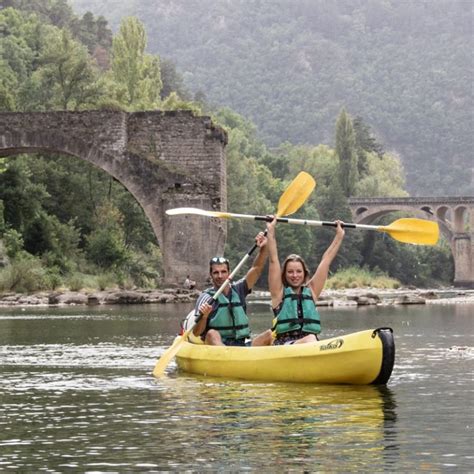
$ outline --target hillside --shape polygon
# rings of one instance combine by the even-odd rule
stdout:
[[[361,116],[373,129],[388,149],[399,154],[405,166],[409,191],[414,195],[472,194],[473,130],[473,36],[472,32],[473,4],[462,0],[437,0],[410,2],[391,0],[369,0],[328,2],[324,0],[301,0],[294,2],[281,0],[241,1],[212,0],[171,0],[167,1],[139,0],[124,2],[113,0],[75,0],[71,3],[80,11],[87,9],[104,15],[115,28],[123,16],[136,15],[146,24],[151,52],[174,60],[190,91],[203,93],[211,104],[228,106],[254,121],[261,137],[268,145],[275,146],[285,141],[293,143],[332,144],[335,118],[343,105],[354,116]]]

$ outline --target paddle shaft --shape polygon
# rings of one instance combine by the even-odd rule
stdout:
[[[296,224],[314,226],[320,226],[337,227],[337,223],[330,221],[321,221],[300,219],[288,218],[277,218],[276,220],[281,223]],[[359,224],[349,223],[341,223],[342,228],[358,228],[370,230],[378,230],[381,226]],[[272,218],[268,216],[249,216],[238,214],[232,214],[233,217],[244,217],[251,218],[258,221],[262,221],[271,222]]]

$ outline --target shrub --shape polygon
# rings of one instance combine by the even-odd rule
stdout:
[[[0,271],[0,291],[12,291],[22,293],[27,293],[47,289],[47,280],[45,276],[45,271],[41,265],[40,261],[23,251],[16,255],[18,256],[11,262],[11,264]]]
[[[98,288],[102,291],[112,287],[116,286],[116,279],[113,273],[102,273],[97,276],[96,280]]]
[[[85,287],[84,278],[82,274],[78,273],[72,273],[66,280],[66,286],[72,291],[79,291]]]
[[[399,281],[389,277],[384,273],[377,270],[369,271],[368,269],[356,267],[349,267],[339,271],[333,276],[328,279],[326,287],[332,289],[355,288],[363,287],[386,288],[397,288],[401,285]]]
[[[45,274],[44,279],[46,288],[50,290],[54,290],[61,286],[63,282],[61,277],[60,270],[58,267],[49,267],[45,272]]]
[[[24,243],[22,236],[19,232],[14,229],[7,229],[3,235],[3,239],[7,255],[11,258],[15,258],[17,254],[22,251]]]

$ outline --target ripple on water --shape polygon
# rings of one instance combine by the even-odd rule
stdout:
[[[106,343],[80,345],[68,344],[39,344],[27,346],[1,346],[0,351],[0,365],[7,366],[12,365],[16,366],[65,367],[78,367],[127,368],[137,368],[150,367],[151,361],[156,360],[164,350],[153,347],[136,347]]]

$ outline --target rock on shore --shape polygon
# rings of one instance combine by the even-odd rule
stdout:
[[[474,304],[474,290],[454,288],[434,289],[414,289],[408,288],[392,289],[359,288],[355,289],[333,290],[324,290],[321,295],[316,306],[339,307],[348,307],[372,305],[401,305],[424,304],[454,304],[467,303]],[[269,300],[270,296],[268,292],[260,292],[256,291],[251,298],[258,300]]]
[[[43,306],[70,305],[93,305],[126,304],[136,304],[194,302],[199,294],[198,290],[172,289],[165,289],[161,290],[112,290],[89,292],[55,291],[56,292],[42,292],[26,295],[27,294],[9,293],[0,295],[0,306],[20,306],[39,305]]]
[[[0,306],[31,306],[89,305],[139,304],[162,303],[194,303],[200,292],[199,290],[191,290],[176,288],[154,290],[115,290],[74,292],[68,291],[41,292],[33,294],[5,293],[0,295]],[[424,304],[453,304],[466,303],[474,304],[474,290],[463,290],[456,288],[450,288],[429,290],[423,289],[403,289],[392,290],[368,288],[360,288],[356,289],[334,290],[325,290],[317,303],[318,306],[337,307],[349,307],[373,305],[401,305]],[[268,292],[262,291],[254,291],[249,297],[249,301],[258,301],[269,302],[270,296]]]

